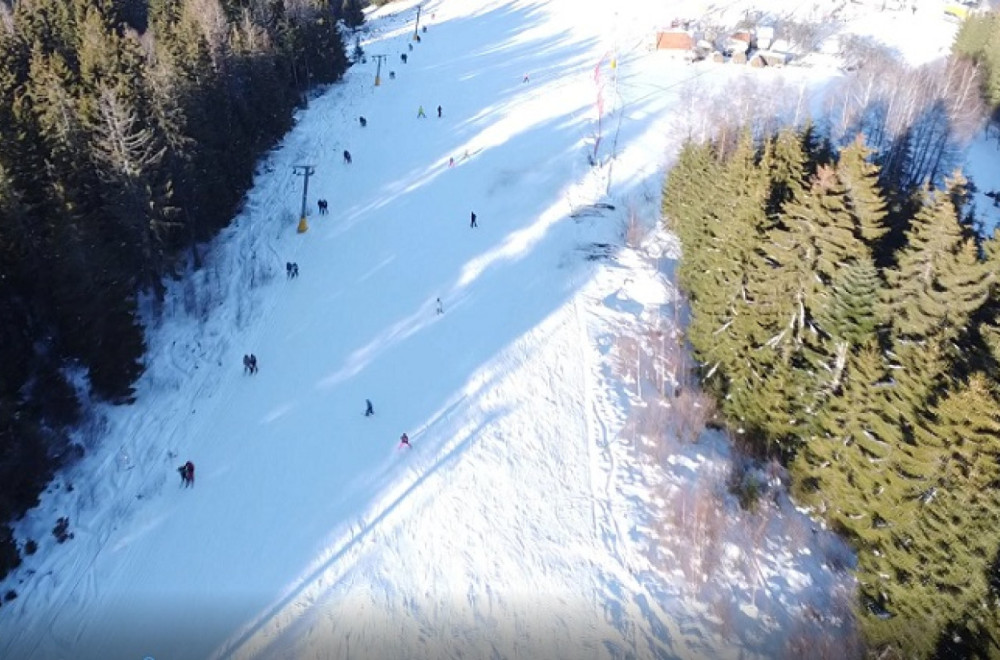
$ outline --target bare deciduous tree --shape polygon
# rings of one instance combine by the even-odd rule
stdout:
[[[182,20],[197,25],[208,45],[213,64],[217,69],[222,62],[228,40],[228,31],[226,17],[219,0],[186,0],[183,7]]]
[[[647,228],[640,217],[635,205],[630,203],[627,210],[627,217],[624,223],[623,236],[624,234],[624,242],[627,247],[634,249],[641,247],[643,241],[648,232]]]
[[[2,28],[7,35],[14,35],[14,22],[11,10],[6,3],[0,2],[0,28]]]
[[[621,334],[615,338],[613,351],[616,359],[615,363],[618,375],[624,381],[628,383],[634,382],[636,387],[636,395],[641,398],[642,394],[641,385],[641,370],[642,348],[640,339],[636,336]]]
[[[676,396],[671,405],[673,432],[681,442],[696,442],[706,428],[708,421],[714,417],[716,406],[714,398],[702,391],[691,388],[685,388]]]
[[[699,479],[691,489],[675,489],[666,499],[663,509],[663,515],[658,518],[657,529],[660,538],[669,545],[670,553],[677,563],[676,567],[684,574],[688,589],[697,590],[718,570],[722,556],[723,533],[727,525],[725,507],[719,496],[719,488],[710,478]]]
[[[161,162],[166,149],[158,141],[155,133],[141,122],[136,108],[125,103],[118,91],[112,87],[105,85],[99,93],[98,112],[99,121],[96,127],[92,148],[103,174],[112,179],[124,182],[142,179]]]
[[[844,82],[828,96],[827,109],[834,121],[831,128],[834,140],[850,140],[859,132],[866,136],[866,142],[881,156],[884,171],[898,172],[904,186],[914,186],[926,180],[937,180],[948,174],[957,163],[959,151],[984,125],[986,112],[979,90],[981,73],[972,63],[954,59],[931,63],[914,69],[907,66],[888,51],[857,40],[847,40],[841,44],[859,62],[858,69],[845,78]]]

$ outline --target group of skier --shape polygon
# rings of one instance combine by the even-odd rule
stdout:
[[[194,485],[194,463],[188,461],[178,468],[182,480],[181,484],[185,487],[190,487]],[[258,370],[257,357],[251,353],[243,356],[243,364],[245,373],[256,374]],[[288,280],[298,277],[299,272],[298,263],[288,262],[286,266],[286,273]],[[404,432],[400,438],[398,449],[412,447],[408,435]],[[317,202],[320,215],[328,214],[328,201],[320,198]],[[373,404],[370,399],[366,399],[365,417],[370,417],[375,415]],[[444,313],[443,304],[439,296],[436,300],[435,312],[439,315]],[[349,150],[343,150],[343,159],[345,164],[349,164],[353,161]],[[471,212],[470,227],[477,227],[477,213]],[[422,105],[418,107],[417,118],[426,118],[426,114]],[[367,117],[359,116],[358,120],[361,127],[366,127],[368,123]],[[443,117],[443,107],[439,104],[436,109],[438,119]],[[400,60],[405,64],[408,60],[407,54],[403,53]],[[454,158],[449,158],[449,167],[454,166]],[[419,35],[415,35],[415,41],[420,44],[421,40]],[[409,51],[413,52],[413,46],[411,42],[408,46]],[[390,72],[390,78],[395,78],[394,72]],[[426,35],[427,29],[425,25],[422,30]],[[527,73],[524,81],[527,82]]]

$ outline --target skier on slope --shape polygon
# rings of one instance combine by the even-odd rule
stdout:
[[[194,484],[194,470],[195,470],[193,462],[187,461],[186,463],[178,468],[180,474],[182,479],[182,485],[186,487],[193,486]]]
[[[400,440],[400,443],[397,448],[398,450],[404,446],[408,448],[412,448],[409,441],[408,435],[406,433],[402,433]]]

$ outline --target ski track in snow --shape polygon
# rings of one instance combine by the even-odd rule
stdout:
[[[263,158],[241,214],[202,253],[202,267],[169,286],[161,315],[149,314],[147,367],[132,407],[99,407],[78,438],[90,451],[16,528],[19,539],[36,538],[40,550],[7,580],[20,597],[0,607],[0,656],[14,658],[616,658],[771,657],[785,651],[783,632],[810,602],[828,610],[829,593],[850,587],[849,579],[827,567],[829,553],[843,552],[825,532],[789,540],[808,521],[785,501],[761,522],[761,548],[744,548],[735,514],[718,574],[696,589],[668,561],[652,559],[651,506],[667,494],[691,489],[727,464],[729,451],[716,439],[675,447],[666,470],[643,459],[640,439],[624,432],[635,398],[614,374],[613,336],[671,307],[677,295],[667,277],[678,252],[675,239],[655,232],[640,249],[621,248],[621,229],[630,209],[653,225],[666,163],[684,133],[677,117],[699,114],[680,91],[695,79],[714,89],[746,79],[819,90],[836,72],[685,65],[648,50],[651,27],[667,24],[679,5],[631,1],[614,3],[437,0],[423,4],[422,22],[431,28],[403,65],[398,58],[411,42],[416,3],[400,2],[374,12],[359,37],[366,52],[387,54],[378,88],[372,62],[352,68],[343,81],[314,96],[282,143]],[[313,164],[307,234],[296,235],[302,180],[291,171],[294,164]],[[189,457],[198,465],[194,490],[180,489],[175,467]],[[50,528],[59,515],[68,515],[73,539],[57,547]],[[239,356],[252,351],[260,358],[260,375],[243,375]],[[301,278],[284,282],[285,261],[299,262]],[[779,11],[799,10],[805,2],[771,0]],[[318,197],[329,200],[329,216],[312,215]],[[414,447],[397,450],[396,439],[405,429]],[[375,403],[375,419],[360,415],[367,396]],[[728,611],[738,630],[728,632],[717,619]],[[478,213],[480,228],[467,227],[470,209]],[[604,116],[597,122],[597,93],[603,96]],[[437,296],[445,302],[444,316],[433,313]],[[712,9],[740,13],[738,2]]]

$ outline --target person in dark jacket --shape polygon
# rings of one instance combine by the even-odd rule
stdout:
[[[194,470],[195,470],[193,462],[187,461],[186,463],[178,468],[182,481],[182,485],[185,487],[189,487],[194,485]]]
[[[471,213],[470,228],[478,227],[477,226],[477,218],[476,214],[473,212]]]
[[[368,399],[366,399],[366,408],[365,415],[366,417],[374,415],[374,411],[372,402]]]
[[[402,448],[404,445],[408,448],[412,448],[409,441],[408,435],[405,433],[403,433],[400,439],[400,443],[398,448]]]

